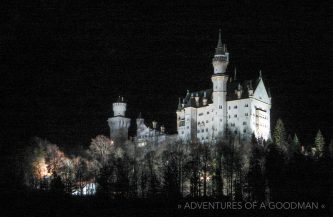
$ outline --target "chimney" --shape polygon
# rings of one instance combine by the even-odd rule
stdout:
[[[207,104],[206,92],[205,90],[203,99],[202,102],[203,100],[203,105],[206,106]]]
[[[242,88],[240,84],[238,84],[238,87],[236,92],[237,94],[237,98],[240,99],[242,94]]]
[[[153,128],[154,129],[158,128],[157,127],[157,121],[154,121],[152,122]]]
[[[250,83],[248,87],[248,93],[250,97],[251,95],[252,97],[253,93],[252,80],[250,80]]]
[[[165,133],[165,127],[162,125],[160,128],[161,133]]]
[[[196,106],[199,107],[199,97],[197,92],[195,98]]]

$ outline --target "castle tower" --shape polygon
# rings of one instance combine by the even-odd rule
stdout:
[[[221,28],[219,31],[219,35],[217,47],[215,49],[215,54],[213,59],[212,62],[214,69],[214,74],[224,74],[226,71],[227,66],[229,62],[229,53],[227,52],[226,45],[224,44],[222,44],[221,35]]]
[[[130,119],[125,117],[125,114],[127,105],[125,101],[124,102],[124,98],[119,96],[118,100],[117,101],[113,103],[113,108],[114,116],[108,119],[108,123],[110,130],[110,138],[114,140],[116,142],[122,142],[127,140],[128,136],[128,129],[130,125]]]
[[[226,75],[226,71],[229,61],[229,53],[227,52],[225,44],[222,44],[221,35],[221,30],[219,30],[219,36],[217,46],[215,49],[215,54],[212,60],[212,64],[214,69],[214,73],[211,78],[213,85],[213,103],[215,108],[216,114],[216,118],[214,119],[214,123],[213,127],[215,132],[216,132],[216,136],[222,136],[224,130],[227,123],[227,105],[226,101],[227,87],[228,75]]]

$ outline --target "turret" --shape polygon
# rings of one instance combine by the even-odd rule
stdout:
[[[124,98],[119,96],[118,100],[114,103],[113,104],[113,108],[114,116],[123,116],[123,117],[125,116],[126,108],[127,104],[124,102]]]
[[[213,127],[220,130],[214,135],[222,135],[224,131],[226,125],[227,117],[227,112],[226,108],[227,106],[226,102],[227,88],[228,74],[227,76],[226,71],[229,61],[229,54],[226,49],[226,45],[222,44],[221,35],[221,30],[219,30],[219,36],[217,45],[214,56],[212,60],[213,67],[214,69],[214,73],[211,78],[213,85],[213,103],[216,110],[216,114],[217,118],[214,118],[214,122]]]
[[[130,119],[125,117],[126,108],[127,104],[125,103],[124,98],[119,96],[118,100],[117,101],[113,103],[113,110],[114,116],[109,118],[107,121],[110,129],[110,136],[116,143],[121,144],[128,138],[128,129],[130,125]]]
[[[219,35],[217,47],[215,49],[215,54],[213,60],[212,58],[212,62],[214,69],[214,74],[224,74],[226,71],[227,66],[229,62],[229,54],[226,49],[226,45],[224,44],[222,44],[221,35],[221,30],[219,30]]]

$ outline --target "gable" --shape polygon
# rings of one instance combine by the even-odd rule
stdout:
[[[257,99],[266,103],[270,104],[270,99],[267,91],[263,81],[261,78],[254,92],[253,97]]]

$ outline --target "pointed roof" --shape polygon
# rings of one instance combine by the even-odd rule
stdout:
[[[142,119],[142,115],[140,111],[138,118],[136,119]]]
[[[217,46],[215,49],[215,55],[223,55],[225,52],[225,48],[223,44],[222,45],[221,34],[221,29],[219,29],[219,34]]]

